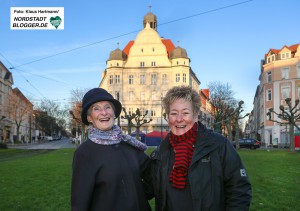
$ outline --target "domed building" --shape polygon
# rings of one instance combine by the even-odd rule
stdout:
[[[129,41],[122,51],[118,48],[110,53],[109,58],[106,63],[106,68],[103,73],[101,82],[99,87],[103,88],[110,92],[116,98],[118,98],[128,113],[134,113],[138,107],[142,113],[148,111],[147,117],[154,119],[146,126],[141,128],[141,132],[160,131],[164,131],[168,130],[168,125],[162,116],[163,112],[161,99],[172,86],[178,86],[183,85],[190,86],[199,93],[200,82],[190,66],[190,61],[186,50],[178,45],[176,48],[171,40],[160,37],[157,31],[157,17],[150,11],[144,16],[143,23],[144,27],[137,35],[135,41]],[[121,126],[127,127],[127,120],[121,119]]]

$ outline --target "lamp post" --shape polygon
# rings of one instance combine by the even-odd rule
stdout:
[[[117,119],[117,124],[120,128],[120,114]],[[117,100],[120,101],[119,98],[119,92],[117,92]]]
[[[162,130],[163,124],[163,105],[162,104],[163,96],[161,92],[161,142],[163,139],[163,130],[162,132],[163,128]]]

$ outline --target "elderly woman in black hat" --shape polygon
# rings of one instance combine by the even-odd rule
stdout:
[[[113,98],[107,91],[101,88],[94,88],[87,92],[83,97],[81,118],[83,123],[90,126],[88,129],[88,139],[79,146],[74,153],[73,164],[71,199],[71,204],[72,210],[84,211],[85,210],[108,210],[106,211],[119,210],[126,211],[151,210],[147,200],[143,187],[147,180],[147,172],[150,162],[149,157],[143,152],[146,148],[146,145],[132,137],[123,133],[120,128],[114,124],[114,119],[120,115],[122,107],[121,103]]]

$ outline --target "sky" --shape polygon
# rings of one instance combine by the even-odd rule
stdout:
[[[299,25],[300,15],[300,0],[196,0],[174,1],[160,0],[127,0],[103,1],[93,0],[85,1],[55,0],[0,0],[0,60],[12,73],[14,82],[13,87],[19,88],[24,95],[34,103],[38,103],[44,98],[68,105],[72,90],[98,87],[110,53],[119,46],[122,50],[128,42],[135,39],[139,31],[143,29],[143,18],[149,11],[149,5],[153,6],[151,10],[157,17],[158,24],[157,31],[164,38],[171,39],[176,47],[180,41],[180,47],[185,48],[191,61],[191,67],[201,82],[200,89],[208,88],[209,82],[218,81],[230,84],[237,100],[244,100],[244,112],[250,112],[253,108],[253,100],[258,83],[259,85],[260,62],[271,48],[280,49],[285,45],[289,46],[300,43],[300,29]],[[10,7],[64,7],[64,30],[10,30]]]

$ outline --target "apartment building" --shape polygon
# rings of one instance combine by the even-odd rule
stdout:
[[[14,143],[18,135],[18,140],[22,142],[30,142],[32,136],[34,136],[35,129],[34,126],[33,104],[26,98],[18,88],[12,88],[13,82],[13,78],[12,74],[4,65],[0,60],[0,142],[9,143],[7,142]]]
[[[109,57],[106,63],[106,68],[103,73],[99,87],[103,88],[109,91],[114,97],[119,99],[128,113],[134,113],[138,107],[144,113],[147,109],[148,113],[148,117],[153,119],[147,126],[147,128],[141,128],[141,131],[148,132],[156,130],[160,131],[164,131],[168,130],[168,125],[163,117],[162,98],[171,87],[182,85],[190,86],[198,92],[199,90],[200,82],[196,75],[190,66],[190,60],[185,49],[179,46],[175,47],[172,40],[160,37],[157,31],[157,17],[150,11],[144,16],[143,23],[144,28],[138,33],[135,40],[129,41],[123,50],[118,48],[110,53]],[[121,119],[121,126],[126,126],[128,121]]]
[[[201,123],[205,125],[208,129],[213,129],[214,119],[214,106],[209,102],[209,98],[210,94],[209,89],[200,89],[199,93],[201,101],[201,104],[199,116],[198,118]]]
[[[256,91],[254,99],[254,106],[252,124],[251,128],[256,131],[251,131],[253,138],[259,138],[265,146],[276,145],[284,147],[289,145],[289,139],[288,132],[290,129],[288,126],[268,120],[267,113],[271,107],[278,113],[281,113],[279,108],[282,104],[287,111],[288,107],[285,101],[286,98],[291,98],[292,104],[294,105],[296,99],[300,99],[300,44],[296,44],[291,46],[284,46],[280,49],[271,49],[265,54],[265,58],[261,63],[261,72],[259,77],[260,83]],[[281,121],[276,115],[272,115],[272,119],[279,121]]]
[[[12,73],[7,69],[1,61],[0,62],[0,142],[4,142],[5,140],[10,139],[11,134],[11,130],[12,124],[13,124],[6,111],[6,106],[8,99],[8,97],[12,91],[13,79]]]
[[[7,111],[13,123],[12,128],[13,136],[11,140],[13,141],[13,142],[17,140],[23,143],[27,143],[32,141],[32,137],[35,136],[34,120],[33,109],[33,105],[23,94],[18,88],[14,88],[8,102],[9,107]]]

